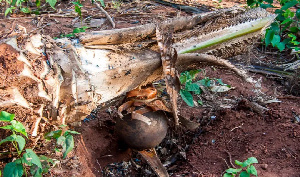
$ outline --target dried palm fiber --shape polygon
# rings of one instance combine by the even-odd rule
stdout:
[[[76,40],[62,39],[53,40],[48,36],[37,35],[30,37],[25,36],[23,41],[19,41],[18,38],[11,38],[2,41],[1,47],[5,48],[6,52],[0,56],[0,59],[10,64],[0,65],[1,76],[0,99],[0,110],[28,110],[28,114],[23,116],[25,119],[30,117],[37,118],[43,117],[44,120],[57,122],[57,124],[77,122],[89,115],[92,110],[99,106],[106,107],[110,101],[139,86],[161,78],[162,74],[160,55],[156,44],[132,51],[126,50],[96,49],[90,49]],[[235,55],[238,49],[232,51],[230,47],[253,38],[257,39],[264,30],[275,17],[261,9],[256,9],[242,14],[233,12],[229,17],[235,16],[229,26],[216,27],[214,32],[209,32],[213,23],[205,22],[202,27],[205,34],[201,33],[201,28],[197,29],[199,33],[187,38],[175,38],[175,44],[172,46],[178,51],[184,50],[190,48],[188,40],[196,41],[199,40],[196,45],[202,45],[204,39],[213,38],[218,41],[218,34],[226,34],[238,37],[225,40],[221,40],[213,45],[209,46],[209,49],[203,48],[197,52],[215,54],[220,57],[224,56]],[[181,60],[188,59],[194,62],[203,61],[203,57],[207,59],[206,55],[201,54],[199,58],[184,57],[178,56],[177,65],[178,69],[183,69],[189,63]],[[249,25],[256,28],[249,33],[242,31]],[[174,33],[175,36],[181,33]],[[236,36],[234,33],[240,33]],[[263,24],[256,22],[263,22]]]

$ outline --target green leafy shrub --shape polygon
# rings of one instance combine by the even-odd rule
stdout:
[[[300,42],[297,39],[297,35],[300,31],[299,21],[300,17],[300,9],[296,8],[292,10],[294,6],[300,6],[300,0],[279,0],[280,6],[279,8],[273,6],[273,0],[247,0],[248,7],[260,7],[265,9],[270,8],[277,8],[274,13],[277,14],[276,20],[274,21],[266,31],[265,38],[264,40],[267,47],[270,43],[273,47],[277,47],[282,52],[285,48],[294,49],[295,51],[299,51],[299,46]]]
[[[251,157],[249,158],[243,162],[241,162],[237,160],[235,160],[235,164],[241,167],[239,168],[231,168],[227,169],[225,175],[224,173],[223,177],[235,177],[238,173],[239,175],[239,177],[251,177],[249,176],[253,175],[257,176],[257,171],[255,167],[253,165],[254,163],[258,163],[258,161],[255,157]]]
[[[35,177],[41,177],[43,173],[47,173],[50,167],[54,164],[53,160],[45,156],[41,155],[42,156],[37,156],[32,149],[26,149],[22,157],[22,153],[26,143],[26,141],[23,136],[28,138],[26,130],[22,123],[14,120],[15,115],[2,111],[0,114],[0,121],[4,122],[8,122],[11,124],[4,126],[0,127],[2,129],[12,130],[12,135],[9,136],[2,140],[1,139],[0,145],[7,142],[11,142],[17,151],[18,158],[11,162],[6,164],[3,170],[3,177],[22,177],[25,171],[27,177],[26,170],[26,166],[30,166],[30,173]]]
[[[184,71],[180,76],[180,83],[185,86],[182,86],[185,88],[180,89],[180,94],[182,98],[189,106],[193,107],[194,105],[193,95],[192,94],[200,95],[203,91],[200,87],[205,87],[209,89],[214,92],[221,92],[229,90],[231,86],[223,83],[221,79],[220,79],[205,77],[203,79],[196,81],[194,81],[197,75],[201,70],[191,70],[189,71]],[[196,101],[201,105],[203,104],[201,100]]]
[[[0,145],[6,142],[12,142],[13,145],[17,150],[18,155],[20,155],[24,148],[26,143],[25,139],[20,135],[18,135],[19,133],[23,135],[27,138],[28,138],[25,128],[22,123],[15,120],[14,119],[14,114],[11,114],[4,111],[3,110],[0,114],[0,121],[7,122],[11,123],[8,125],[1,127],[0,128],[3,129],[11,130],[12,131],[12,135],[9,136],[2,140],[1,139]]]
[[[30,172],[32,176],[36,177],[40,177],[44,174],[48,172],[51,167],[55,165],[55,163],[52,159],[47,157],[43,155],[38,156],[32,149],[26,149],[24,153],[24,149],[26,142],[24,137],[28,138],[26,130],[22,123],[14,120],[15,115],[2,111],[0,114],[0,121],[9,123],[9,125],[4,126],[0,127],[2,129],[11,130],[13,134],[9,136],[2,140],[1,139],[0,145],[7,142],[11,142],[17,151],[18,158],[11,162],[6,164],[3,170],[3,177],[20,177],[24,175],[24,171],[27,177],[26,167],[30,167]],[[45,137],[46,140],[50,140],[53,138],[57,140],[57,145],[62,148],[63,158],[65,158],[69,152],[71,152],[74,147],[74,139],[72,134],[80,134],[76,131],[66,130],[63,134],[63,130],[56,130],[58,131],[53,131],[46,134]],[[65,127],[64,124],[61,128]]]
[[[54,149],[57,151],[61,151],[63,154],[63,158],[65,158],[69,152],[71,152],[74,147],[74,139],[72,135],[73,134],[81,134],[75,131],[67,130],[63,133],[63,130],[55,130],[57,131],[52,131],[46,134],[45,135],[45,139],[48,140],[54,139],[56,140],[56,144],[60,147],[61,147],[61,150],[60,150],[57,148]],[[62,128],[66,125],[62,125],[61,128]]]

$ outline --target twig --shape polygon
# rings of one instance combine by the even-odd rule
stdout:
[[[45,28],[46,26],[50,26],[50,24],[48,22],[47,24],[32,30],[27,34],[30,34],[38,30]]]
[[[25,19],[31,19],[36,18],[32,16],[30,17],[16,17],[18,18],[11,17],[5,19],[12,20]]]
[[[101,171],[102,168],[99,162],[98,163],[98,159],[96,159],[97,164],[99,165]]]
[[[95,1],[96,2],[94,2],[98,9],[99,9],[104,13],[106,17],[110,22],[113,28],[115,28],[115,24],[109,14]]]
[[[220,156],[217,156],[221,159],[223,159],[227,167],[227,168],[231,168],[230,167],[225,159]]]
[[[269,109],[255,102],[249,102],[249,105],[251,109],[255,112],[261,114],[259,115],[263,115],[264,112],[269,110]]]
[[[63,14],[43,14],[43,16],[53,17],[62,18],[74,18],[78,16],[74,14],[65,14],[67,15]]]
[[[291,78],[291,75],[292,73],[284,71],[280,71],[275,69],[262,67],[256,66],[250,66],[252,67],[247,67],[246,70],[248,70],[248,71],[257,73],[266,75],[275,76],[281,78]]]
[[[243,122],[242,125],[235,127],[229,131],[231,131],[231,132],[236,129],[241,128],[243,126]]]
[[[228,154],[229,157],[229,161],[232,167],[235,168],[236,168],[234,164],[233,166],[231,155],[228,151],[224,151]]]
[[[83,139],[82,135],[80,135],[80,143],[81,143],[83,147],[86,152],[86,155],[89,151],[87,149]]]
[[[108,154],[110,155],[105,155],[100,157],[100,159],[103,158],[110,157],[114,156],[112,155]]]

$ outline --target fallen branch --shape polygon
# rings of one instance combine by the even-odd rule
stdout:
[[[115,27],[115,23],[114,22],[108,13],[95,1],[94,2],[95,4],[100,11],[104,13],[106,17],[109,21],[114,29]]]

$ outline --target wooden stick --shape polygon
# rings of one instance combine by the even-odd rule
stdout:
[[[106,17],[110,22],[113,28],[115,28],[115,23],[114,22],[108,13],[95,1],[94,2],[98,9],[100,9],[100,11],[102,11],[105,15]]]

